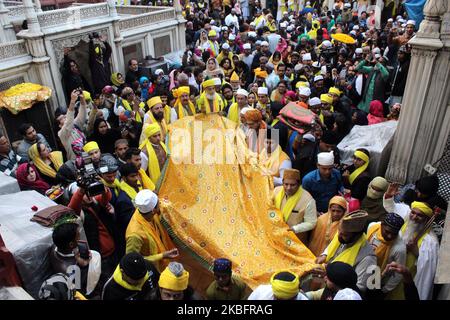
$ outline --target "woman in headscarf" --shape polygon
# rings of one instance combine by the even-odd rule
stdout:
[[[148,78],[144,76],[139,79],[139,80],[141,91],[141,101],[142,101],[146,102],[149,98],[150,92],[149,94],[150,87],[150,83]]]
[[[109,128],[108,123],[103,119],[99,118],[95,120],[93,134],[88,137],[87,141],[95,141],[99,146],[102,154],[107,153],[114,154],[114,145],[116,140],[123,138],[119,130]]]
[[[224,74],[225,80],[227,82],[231,81],[230,80],[231,75],[233,71],[233,66],[231,61],[229,58],[225,58],[221,61],[220,66]]]
[[[179,73],[179,70],[177,69],[173,69],[169,74],[169,81],[170,79],[169,89],[170,91],[175,88],[178,87],[178,81],[176,80]]]
[[[44,195],[47,190],[50,189],[50,185],[41,178],[36,168],[33,164],[29,163],[24,163],[19,166],[16,172],[16,177],[21,190],[23,191],[30,190],[34,190]]]
[[[282,63],[282,57],[280,52],[279,51],[275,51],[269,59],[268,64],[270,66],[274,69],[275,73],[277,70],[278,64],[281,63]]]
[[[272,102],[281,102],[284,98],[285,95],[287,91],[287,83],[285,80],[281,80],[278,84],[276,89],[272,91],[270,98]]]
[[[347,212],[348,205],[346,199],[340,196],[335,196],[330,200],[327,213],[324,214],[318,217],[316,227],[312,230],[308,247],[315,256],[320,256],[331,241],[334,237],[337,231],[340,222],[343,217]]]
[[[285,105],[289,103],[290,102],[295,102],[297,99],[295,91],[292,91],[290,90],[286,92],[281,101],[282,105]]]
[[[252,108],[254,108],[256,104],[257,98],[256,94],[254,92],[250,92],[248,95],[247,99],[248,101],[248,106]]]
[[[204,50],[208,48],[208,32],[204,29],[203,28],[200,32],[200,36],[196,43],[195,47],[197,48],[199,47],[203,49]]]
[[[353,160],[353,164],[345,168],[342,175],[344,187],[350,189],[352,197],[362,201],[367,193],[368,187],[372,179],[369,170],[369,165],[370,155],[369,151],[363,148],[358,148],[354,153]]]
[[[223,71],[220,67],[216,59],[212,57],[207,60],[206,68],[203,75],[205,80],[218,77],[219,77],[219,75],[225,76]]]
[[[28,151],[29,159],[33,162],[37,169],[39,173],[46,182],[51,185],[57,185],[56,173],[63,164],[63,157],[61,151],[56,151],[50,152],[46,145],[39,142],[32,145]]]
[[[120,95],[120,94],[122,90],[125,86],[125,79],[124,79],[122,74],[117,72],[118,73],[113,73],[111,76],[111,80],[112,86],[116,94]]]
[[[368,122],[368,126],[369,125],[380,123],[386,121],[384,117],[384,111],[382,102],[378,100],[375,100],[370,102],[369,109],[369,113],[367,117]]]

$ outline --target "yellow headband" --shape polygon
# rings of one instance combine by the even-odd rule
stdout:
[[[162,101],[160,97],[159,96],[155,96],[155,97],[150,98],[147,102],[148,107],[151,108],[158,104],[162,104]]]
[[[297,295],[299,291],[299,284],[300,284],[298,275],[295,275],[295,279],[291,282],[289,282],[281,280],[274,279],[277,274],[285,271],[280,271],[272,275],[270,282],[272,287],[273,293],[277,298],[286,299],[290,299]],[[284,270],[286,271],[284,272],[288,272],[292,273],[290,271]]]
[[[174,291],[183,291],[187,289],[189,280],[189,272],[185,270],[184,270],[182,275],[180,277],[176,277],[169,269],[167,266],[166,268],[160,275],[159,281],[158,283],[160,288],[162,288]]]
[[[305,87],[309,87],[309,83],[304,81],[298,81],[296,84],[296,88]]]
[[[320,98],[321,102],[326,102],[324,103],[332,104],[333,102],[333,98],[328,94],[321,94]]]
[[[83,150],[88,153],[89,153],[94,150],[98,150],[100,149],[97,143],[98,142],[92,141],[87,143],[83,146]]]
[[[424,214],[429,217],[430,217],[433,215],[433,211],[426,203],[417,201],[413,201],[415,202],[412,202],[411,207],[413,209],[417,209],[421,211]]]
[[[354,156],[360,159],[361,159],[367,163],[369,162],[369,157],[364,152],[357,150],[356,152],[355,150]]]
[[[147,125],[145,129],[144,130],[144,135],[148,138],[159,132],[161,132],[161,129],[158,123],[152,123],[148,125]]]
[[[214,79],[210,79],[205,81],[202,83],[202,85],[204,89],[208,87],[212,87],[215,86],[215,81]]]
[[[328,93],[333,94],[335,94],[339,96],[341,95],[341,91],[337,88],[336,87],[332,87],[330,88]]]

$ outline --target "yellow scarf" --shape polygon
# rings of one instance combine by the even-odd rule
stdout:
[[[126,99],[122,99],[122,103],[124,108],[129,111],[133,112],[133,110],[129,103]],[[136,121],[140,123],[142,123],[142,119],[139,113],[140,112],[136,112],[135,117]],[[145,105],[145,104],[141,102],[139,106],[140,106],[141,110]]]
[[[152,191],[155,190],[155,185],[143,169],[139,169],[139,173],[142,183],[143,189],[148,189]]]
[[[219,95],[216,92],[216,96],[213,102],[213,104],[212,109],[209,102],[209,101],[206,96],[206,94],[207,93],[203,92],[200,97],[198,101],[198,102],[203,103],[204,103],[206,113],[217,112],[221,111],[223,107],[223,104],[221,104],[219,99],[221,99]]]
[[[414,277],[416,273],[416,266],[415,261],[416,263],[416,258],[413,254],[408,252],[407,254],[406,265],[410,270],[413,276]],[[418,248],[420,248],[425,237],[429,232],[431,230],[431,226],[429,229],[425,230],[418,240],[417,243]],[[403,234],[404,234],[408,224],[409,220],[404,223],[404,224],[401,229],[402,233]]]
[[[184,117],[184,108],[181,103],[181,101],[177,100],[175,104],[176,109],[177,107],[178,114],[178,118],[180,119]],[[191,101],[188,102],[189,106],[189,107],[192,113],[192,115],[194,115],[196,114],[195,109],[195,107]]]
[[[139,149],[143,150],[143,148],[146,148],[148,157],[148,170],[151,181],[155,184],[156,184],[159,178],[161,173],[161,169],[159,165],[159,162],[153,147],[151,143],[148,138],[140,145]],[[167,150],[166,145],[162,142],[160,142],[160,144],[164,150],[167,156]]]
[[[137,209],[133,212],[137,222],[142,226],[144,231],[147,233],[148,237],[153,239],[157,247],[158,253],[163,253],[175,247],[168,234],[161,224],[159,215],[155,214],[152,222],[147,221]],[[161,265],[162,261],[158,261],[158,270],[162,270],[163,266]]]
[[[165,118],[165,115],[166,111],[164,108],[164,117],[161,122],[158,122],[153,115],[153,114],[150,109],[147,113],[149,116],[150,120],[149,124],[154,123],[158,123],[161,129],[161,136],[162,140],[165,140],[165,138],[167,131],[167,122]],[[170,117],[170,109],[169,111],[169,119]]]
[[[40,156],[39,152],[37,148],[37,142],[29,148],[28,154],[30,158],[36,166],[38,168],[39,172],[48,177],[55,178],[57,171],[63,164],[63,159],[62,152],[58,151],[51,152],[49,156],[50,159],[55,168],[54,169],[44,162]]]
[[[381,242],[375,250],[375,255],[377,256],[378,266],[382,269],[380,270],[384,270],[387,264],[388,259],[392,245],[393,241],[386,241],[383,237],[381,233],[381,224],[378,224],[374,225],[369,228],[367,238],[370,239],[375,236]]]
[[[285,195],[284,186],[281,190],[276,196],[275,200],[275,204],[276,208],[281,210],[283,215],[284,221],[287,222],[292,212],[292,211],[295,207],[300,199],[302,195],[303,190],[301,186],[300,186],[296,193],[293,195],[287,198],[286,204],[282,209],[281,207],[282,201]]]
[[[101,179],[101,180],[105,186],[109,187],[109,188],[113,189],[116,195],[117,196],[118,196],[121,190],[121,185],[118,179],[115,179],[113,183],[111,183],[111,184],[107,182],[103,179]]]
[[[218,55],[213,41],[209,40],[208,39],[209,46],[213,54],[213,57],[217,57]]]
[[[239,116],[240,109],[237,103],[233,103],[230,107],[228,111],[228,113],[227,118],[239,124],[240,122],[240,114]]]
[[[169,124],[170,123],[171,115],[171,107],[169,105],[165,105],[167,106],[164,106],[164,119],[166,124]]]
[[[360,250],[363,245],[367,240],[366,235],[362,234],[360,238],[350,247],[346,249],[336,257],[331,262],[340,261],[346,263],[352,266],[354,266],[357,257]],[[339,241],[338,236],[338,231],[329,245],[327,251],[328,252],[326,260],[327,264],[331,260],[329,259],[333,258],[337,250],[341,244]]]
[[[120,185],[121,190],[125,192],[132,201],[134,200],[138,192],[131,186],[124,181],[122,181],[121,180]],[[142,191],[142,187],[138,181],[138,191]]]
[[[150,276],[148,272],[146,274],[136,285],[132,285],[123,280],[123,278],[122,273],[120,269],[120,265],[118,265],[114,272],[113,277],[114,281],[119,285],[124,288],[131,291],[141,291],[143,286]]]
[[[362,173],[366,170],[369,164],[369,157],[363,152],[357,150],[354,154],[357,157],[365,161],[364,165],[356,169],[350,174],[349,179],[350,184],[353,184],[354,180]]]
[[[324,117],[322,111],[319,116],[320,119],[323,124],[324,122]],[[334,112],[334,107],[332,106],[331,105],[330,112]]]
[[[276,161],[278,161],[280,166],[285,159],[285,157],[282,150],[280,146],[276,146],[278,147],[272,152],[268,158],[264,159],[264,156],[265,158],[267,153],[265,148],[261,153],[263,157],[263,166],[269,170],[273,176],[278,174],[278,170],[277,172],[272,172],[272,168]]]
[[[275,119],[274,119],[271,125],[273,128],[279,121],[279,119],[277,118]]]

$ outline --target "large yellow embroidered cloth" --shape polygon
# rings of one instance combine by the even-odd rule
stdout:
[[[273,187],[268,176],[263,176],[257,163],[233,164],[222,163],[202,164],[197,153],[192,162],[185,159],[184,163],[180,163],[181,148],[193,150],[202,146],[204,153],[219,154],[215,160],[221,159],[220,154],[210,148],[222,145],[220,136],[226,129],[236,129],[236,123],[216,114],[201,114],[193,117],[185,117],[171,125],[169,143],[170,157],[161,179],[159,194],[161,205],[162,221],[177,244],[185,248],[206,267],[211,269],[214,258],[225,257],[233,261],[233,271],[243,279],[253,289],[259,284],[268,283],[273,272],[282,269],[289,269],[301,275],[315,266],[314,261],[315,257],[297,238],[292,232],[288,232],[279,210],[275,209],[270,200]],[[246,145],[241,135],[234,139],[235,144],[228,144],[227,148],[232,148],[227,152],[223,152],[223,158],[230,154],[243,151],[236,146]],[[232,137],[232,130],[227,137]]]
[[[21,111],[32,107],[35,102],[44,101],[50,98],[51,94],[51,89],[48,87],[36,84],[30,83],[21,83],[23,84],[16,85],[4,91],[0,92],[0,108],[7,108],[12,114],[17,114]]]

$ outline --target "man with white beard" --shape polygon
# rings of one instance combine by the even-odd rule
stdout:
[[[400,215],[406,221],[399,234],[407,246],[407,254],[406,265],[409,269],[414,277],[414,282],[417,288],[421,300],[428,300],[432,299],[434,278],[437,266],[439,246],[438,240],[431,228],[430,220],[433,216],[433,210],[427,203],[416,201],[412,202],[411,207],[403,203],[400,204],[394,203],[394,197],[398,192],[398,184],[391,183],[384,196],[383,205],[387,212],[394,212]],[[391,294],[389,299],[404,299],[403,286],[401,283]]]
[[[210,79],[203,82],[202,85],[204,92],[199,96],[201,97],[197,100],[197,104],[200,111],[204,113],[219,112],[223,110],[224,106],[223,100],[221,99],[220,95],[216,93],[215,88],[215,79]]]

